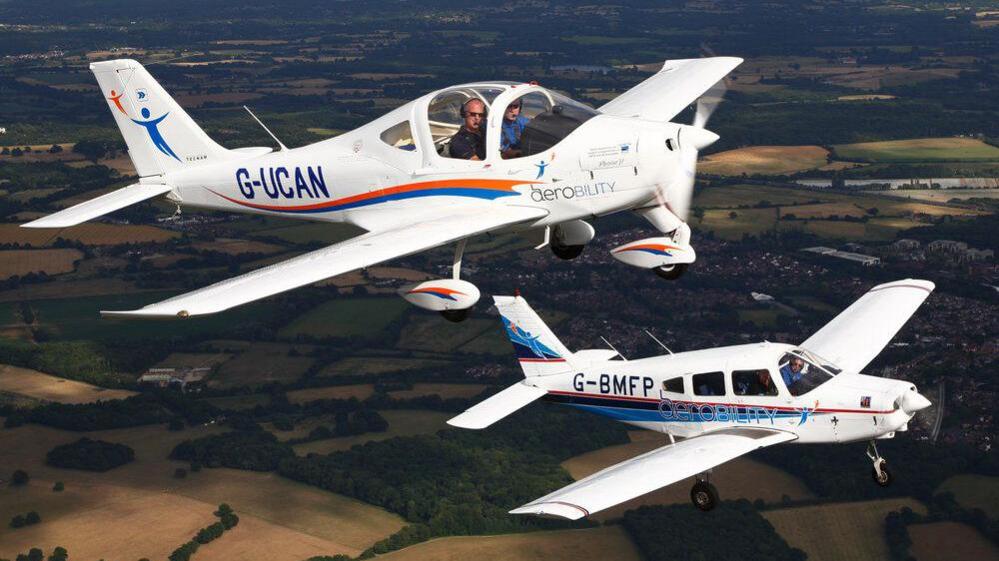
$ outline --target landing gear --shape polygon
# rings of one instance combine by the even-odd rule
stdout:
[[[719,496],[716,488],[705,478],[698,477],[698,479],[691,489],[690,496],[695,507],[704,512],[712,510],[719,503]]]
[[[866,454],[873,461],[872,477],[877,484],[882,487],[887,487],[891,484],[893,477],[891,473],[886,466],[887,461],[881,457],[877,449],[873,439],[869,444]]]
[[[579,256],[585,248],[585,245],[563,245],[552,243],[550,245],[552,251],[555,256],[563,260],[572,260]]]
[[[677,265],[662,266],[653,268],[653,270],[657,276],[666,280],[677,280],[685,273],[689,266],[689,264],[675,264]]]
[[[459,323],[465,321],[469,316],[472,308],[467,308],[465,309],[444,310],[438,313],[447,320],[454,323]]]

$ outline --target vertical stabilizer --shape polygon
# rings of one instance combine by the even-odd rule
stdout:
[[[214,142],[155,80],[143,66],[134,60],[121,59],[92,63],[90,66],[128,147],[130,157],[140,177],[155,176],[190,166],[199,166],[229,159],[229,151]]]
[[[563,373],[573,369],[569,362],[573,354],[557,339],[553,333],[523,298],[519,296],[494,296],[494,302],[500,314],[505,331],[513,346],[521,367],[527,377],[549,375]]]

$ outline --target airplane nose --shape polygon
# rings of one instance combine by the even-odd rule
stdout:
[[[913,388],[911,390],[904,393],[899,400],[898,404],[900,408],[908,414],[912,415],[919,411],[925,409],[931,405],[930,401]]]
[[[695,149],[699,151],[709,146],[721,138],[716,133],[700,127],[686,126],[681,134],[680,139],[681,144],[688,141]]]

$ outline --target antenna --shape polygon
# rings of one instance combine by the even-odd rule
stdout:
[[[281,151],[288,151],[287,147],[280,141],[248,107],[244,105],[243,107],[258,124],[272,137],[279,146]]]
[[[601,335],[601,340],[612,350],[613,350],[625,361],[629,360],[615,348],[607,339],[602,336]]]
[[[648,330],[644,329],[643,331],[651,338],[663,348],[671,355],[675,354]]]

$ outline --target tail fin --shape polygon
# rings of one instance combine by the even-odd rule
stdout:
[[[120,59],[93,63],[89,67],[94,73],[104,96],[128,146],[129,154],[140,177],[160,175],[189,166],[198,166],[232,158],[229,151],[216,143],[205,133],[153,78],[143,66],[134,60]]]
[[[541,376],[563,373],[572,369],[570,362],[573,354],[557,339],[553,333],[523,298],[519,296],[494,296],[494,302],[500,314],[506,333],[513,345],[517,357],[526,377]]]

